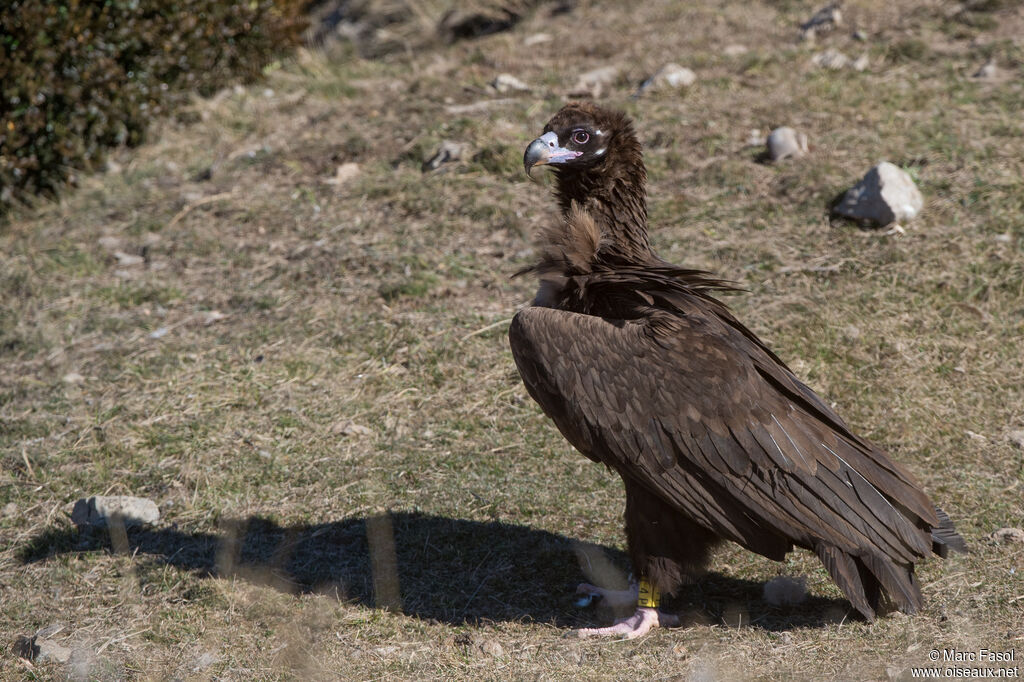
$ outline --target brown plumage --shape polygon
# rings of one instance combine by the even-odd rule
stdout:
[[[541,262],[531,269],[542,281],[536,302],[516,315],[509,332],[514,357],[528,391],[565,436],[582,454],[619,472],[626,485],[626,536],[635,575],[645,577],[664,593],[674,593],[686,575],[700,569],[715,542],[725,539],[778,561],[797,545],[815,552],[854,607],[871,621],[887,598],[901,610],[915,614],[923,604],[913,565],[926,556],[967,549],[948,517],[934,506],[911,475],[874,445],[853,433],[838,416],[712,294],[729,286],[706,272],[678,268],[656,257],[647,241],[646,180],[640,146],[626,116],[583,103],[561,109],[526,152],[526,167],[549,163],[556,172],[561,219],[542,235]]]

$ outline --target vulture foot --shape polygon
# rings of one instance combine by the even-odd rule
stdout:
[[[591,606],[599,600],[602,604],[614,609],[631,607],[636,604],[638,595],[638,587],[636,583],[631,583],[629,588],[625,590],[612,590],[598,587],[588,583],[582,583],[577,586],[575,605],[581,608]]]
[[[680,621],[677,616],[664,613],[654,608],[638,607],[636,611],[632,616],[618,621],[611,626],[603,628],[593,628],[581,629],[576,632],[580,638],[603,636],[615,636],[625,639],[634,639],[645,635],[654,627],[671,627],[678,626]]]

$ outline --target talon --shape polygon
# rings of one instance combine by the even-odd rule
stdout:
[[[630,617],[617,621],[611,626],[603,628],[589,628],[577,630],[577,635],[581,638],[600,636],[616,636],[626,639],[633,639],[638,638],[648,633],[653,627],[671,627],[679,625],[679,618],[675,615],[663,613],[654,608],[638,607],[635,613]]]

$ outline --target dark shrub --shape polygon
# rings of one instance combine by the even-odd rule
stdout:
[[[254,79],[274,56],[297,43],[304,25],[300,15],[306,0],[15,0],[0,7],[0,213],[21,194],[53,194],[74,170],[93,170],[103,160],[104,150],[110,146],[140,143],[148,123],[196,91],[205,95],[237,79]]]

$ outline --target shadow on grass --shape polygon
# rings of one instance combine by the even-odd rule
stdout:
[[[575,585],[584,580],[615,588],[625,587],[627,559],[620,550],[582,543],[560,535],[507,523],[471,521],[410,513],[397,513],[376,517],[348,519],[331,523],[282,527],[261,516],[225,523],[219,534],[184,532],[175,528],[150,529],[115,527],[109,530],[50,529],[31,539],[19,553],[23,563],[38,562],[57,555],[109,549],[135,555],[143,577],[147,566],[169,564],[204,577],[232,577],[291,593],[320,593],[367,606],[393,609],[421,619],[455,625],[485,621],[536,621],[566,627],[609,622],[613,615],[605,609],[580,610],[573,605]],[[798,607],[774,607],[762,601],[762,583],[711,573],[684,590],[665,607],[682,614],[685,622],[753,625],[770,630],[821,625],[842,619],[850,608],[845,601],[812,597]]]

